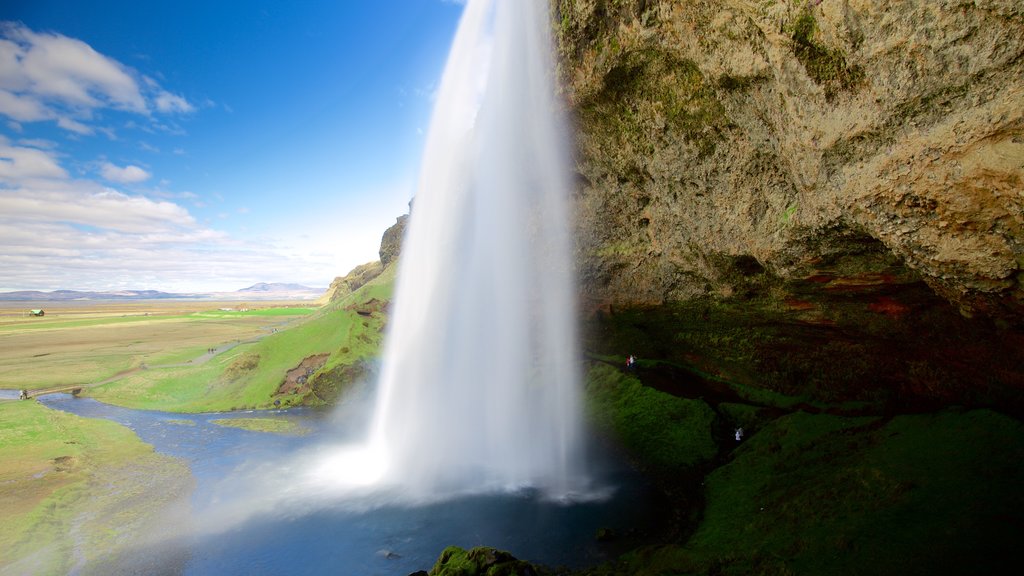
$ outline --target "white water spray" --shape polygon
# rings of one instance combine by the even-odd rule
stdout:
[[[383,455],[381,469],[388,479],[424,495],[440,492],[529,486],[562,496],[576,489],[581,478],[578,356],[569,227],[566,134],[554,100],[555,92],[547,6],[544,0],[470,0],[464,11],[444,73],[425,148],[418,189],[401,258],[392,319],[386,339],[377,408],[370,443],[371,452]]]

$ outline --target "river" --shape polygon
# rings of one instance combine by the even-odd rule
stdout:
[[[308,409],[220,414],[177,414],[126,409],[61,393],[39,398],[46,406],[86,417],[110,419],[130,428],[159,452],[182,459],[190,468],[197,484],[191,499],[193,532],[175,540],[185,561],[175,570],[190,575],[235,574],[332,574],[377,575],[404,574],[431,567],[444,547],[452,544],[467,548],[484,544],[507,550],[520,558],[552,566],[580,567],[605,561],[615,547],[597,540],[598,529],[611,529],[618,535],[643,533],[657,523],[658,509],[653,492],[637,474],[605,448],[592,449],[591,465],[597,486],[606,487],[604,498],[565,503],[550,502],[530,490],[470,495],[413,505],[369,491],[357,496],[336,497],[288,492],[289,476],[302,461],[296,454],[315,454],[318,449],[358,435],[361,425],[356,418],[349,427],[339,417]],[[302,436],[251,431],[214,424],[213,420],[243,417],[287,419],[310,431]]]

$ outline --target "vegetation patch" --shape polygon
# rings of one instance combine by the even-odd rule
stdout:
[[[292,435],[304,435],[309,433],[309,429],[299,425],[291,420],[280,418],[227,418],[210,420],[216,425],[233,428],[237,428],[250,431]]]
[[[237,357],[225,370],[224,376],[229,379],[237,379],[255,370],[259,365],[260,357],[258,353],[252,352],[246,352]]]
[[[675,397],[642,385],[638,379],[622,373],[611,366],[597,364],[591,368],[587,380],[587,398],[589,415],[596,424],[611,431],[644,467],[657,474],[676,474],[693,468],[713,458],[718,451],[712,435],[716,415],[704,401]]]
[[[530,563],[519,560],[507,552],[488,547],[479,547],[465,550],[456,546],[450,546],[443,551],[436,563],[430,571],[428,576],[535,576],[546,573]]]
[[[581,121],[589,127],[583,132],[599,139],[602,147],[614,155],[651,156],[656,139],[681,137],[694,146],[696,154],[700,159],[711,155],[731,124],[724,107],[717,98],[715,86],[706,82],[701,71],[693,61],[680,59],[653,47],[617,54],[615,63],[604,77],[604,89],[581,102],[579,108]],[[621,166],[621,172],[634,175],[635,183],[640,184],[645,170],[640,166]]]
[[[863,69],[858,66],[848,64],[842,51],[825,46],[815,41],[817,23],[809,5],[800,14],[792,25],[791,37],[793,42],[794,53],[805,69],[808,75],[815,83],[823,88],[827,100],[832,101],[842,91],[852,90],[863,82],[865,77]]]

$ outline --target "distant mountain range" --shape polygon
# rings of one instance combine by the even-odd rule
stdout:
[[[57,290],[48,292],[40,291],[24,291],[0,292],[0,301],[25,301],[54,302],[80,300],[146,300],[169,299],[224,300],[279,300],[292,299],[308,300],[316,299],[324,293],[325,289],[308,287],[300,284],[288,283],[261,283],[232,292],[174,293],[151,290],[89,291]]]
[[[268,283],[260,282],[249,287],[238,290],[238,292],[259,292],[304,291],[315,291],[317,290],[300,284],[290,283]],[[324,292],[321,288],[320,292]]]

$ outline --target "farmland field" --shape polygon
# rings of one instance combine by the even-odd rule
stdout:
[[[27,310],[40,307],[38,303],[3,302],[0,306],[0,388],[16,389],[21,388],[35,389],[67,385],[94,384],[141,367],[198,361],[210,349],[257,338],[313,312],[306,302],[262,302],[252,305],[203,301],[154,301],[47,303],[44,317],[30,317]]]

